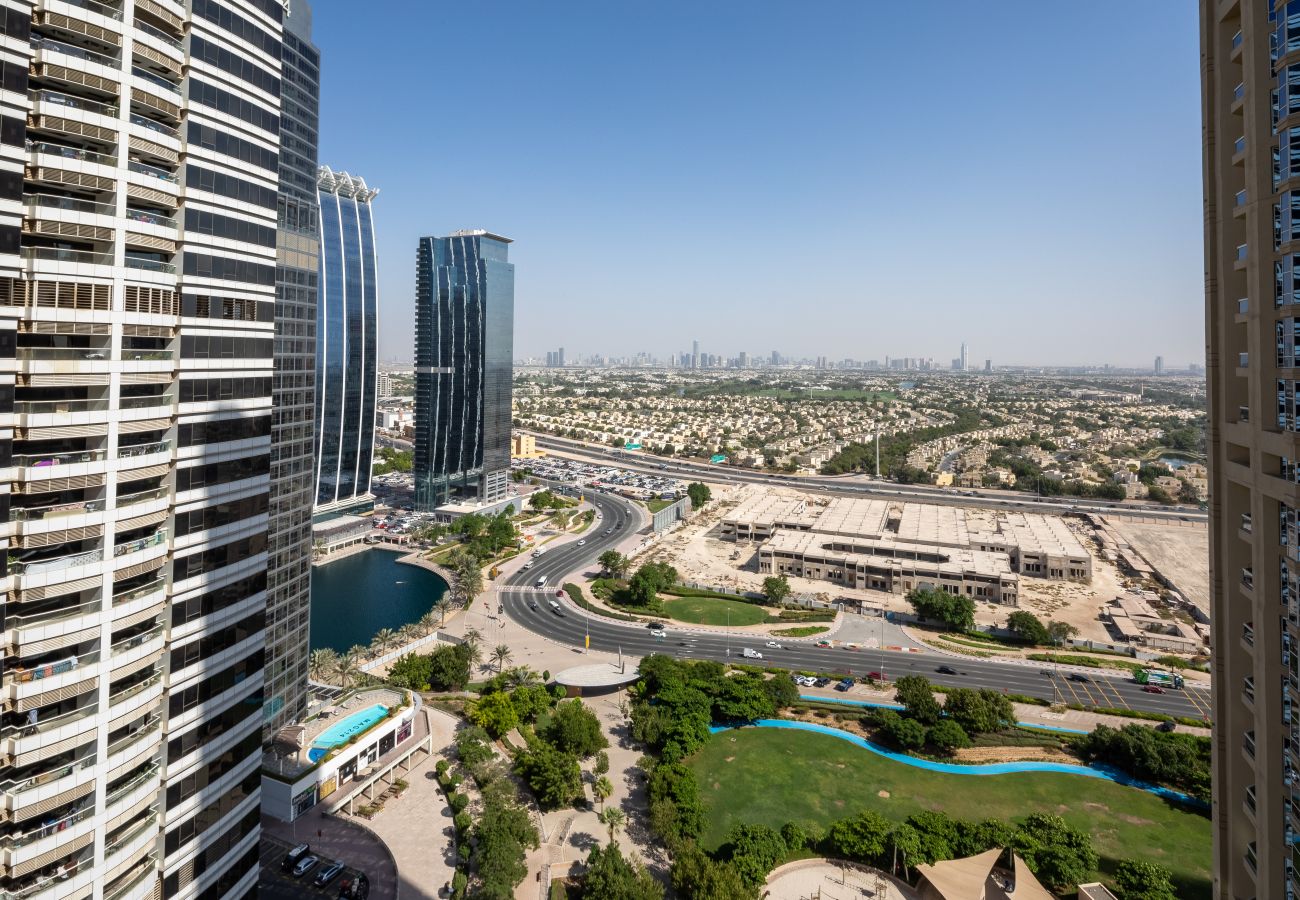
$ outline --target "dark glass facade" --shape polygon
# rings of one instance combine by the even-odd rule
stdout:
[[[342,508],[369,494],[375,420],[377,344],[377,270],[371,204],[378,191],[367,187],[362,179],[320,167],[317,184],[321,215],[320,291],[317,318],[317,417],[316,506]]]
[[[445,238],[422,238],[417,252],[417,282],[415,368],[416,401],[414,478],[417,509],[427,511],[456,498],[494,500],[506,495],[511,421],[513,338],[514,268],[508,261],[509,239],[481,231],[464,231]]]
[[[305,713],[308,674],[312,511],[314,503],[316,310],[319,257],[319,221],[316,186],[319,109],[320,53],[311,42],[311,8],[306,2],[294,2],[284,21],[276,238],[274,366],[268,575],[266,691],[264,713],[266,738]]]

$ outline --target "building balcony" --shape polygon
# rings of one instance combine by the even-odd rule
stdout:
[[[16,454],[13,458],[13,465],[18,468],[16,480],[26,483],[35,483],[48,478],[73,476],[103,473],[106,468],[107,454],[105,450],[97,449],[49,454]]]
[[[1243,623],[1241,639],[1244,645],[1249,648],[1254,648],[1255,636],[1253,622]]]
[[[158,874],[158,865],[156,857],[153,853],[147,853],[136,863],[119,876],[106,885],[104,892],[104,900],[153,900]]]
[[[9,562],[9,572],[15,576],[15,586],[21,589],[26,589],[56,584],[99,574],[104,554],[102,548],[70,554],[60,557],[32,562],[18,560]]]
[[[116,94],[120,83],[120,54],[109,54],[94,51],[34,33],[30,38],[35,53],[33,61],[33,73],[41,77],[91,88],[105,93]]]
[[[0,739],[10,755],[16,758],[26,754],[39,753],[47,754],[49,748],[97,729],[97,704],[93,702],[55,716],[41,717],[38,710],[35,720],[30,719],[21,726],[5,726],[0,732]]]
[[[161,694],[161,673],[155,672],[148,678],[110,694],[109,701],[109,721],[116,720],[156,701]]]
[[[112,598],[112,603],[116,619],[119,613],[126,615],[139,611],[165,599],[166,587],[166,578],[159,577],[153,581],[121,593],[115,593]]]
[[[1246,139],[1243,135],[1234,140],[1232,163],[1235,165],[1243,165],[1247,144]]]
[[[156,841],[159,823],[159,819],[156,807],[150,807],[147,814],[126,825],[116,834],[109,835],[105,844],[105,866],[111,868],[122,863],[123,859],[139,853],[143,847],[147,851]]]
[[[1252,516],[1250,513],[1243,513],[1240,517],[1239,527],[1241,532],[1246,535],[1251,535],[1253,527]]]
[[[1246,94],[1246,87],[1243,81],[1235,86],[1232,93],[1232,101],[1230,107],[1230,111],[1234,114],[1240,114],[1244,106],[1244,102]]]
[[[0,681],[5,690],[5,700],[14,703],[54,692],[64,693],[62,689],[96,677],[99,673],[100,651],[92,651],[86,653],[69,655],[51,663],[34,665],[29,667],[17,662],[7,670]]]
[[[119,417],[124,421],[171,417],[174,413],[174,395],[168,394],[161,394],[152,396],[136,397],[122,397],[119,401]]]
[[[1243,588],[1249,591],[1253,592],[1254,588],[1253,575],[1253,568],[1247,567],[1243,567],[1240,572],[1240,582]]]
[[[133,35],[134,40],[131,50],[133,55],[173,74],[180,78],[184,61],[183,47],[180,41],[159,29],[137,21]]]
[[[97,598],[61,609],[36,613],[11,612],[5,616],[9,638],[8,643],[20,654],[26,646],[67,638],[68,644],[80,642],[80,636],[98,627],[103,604]],[[22,610],[26,605],[10,605],[10,609]]]
[[[1256,751],[1255,732],[1252,730],[1243,735],[1243,751],[1249,761],[1254,762]]]
[[[176,38],[182,37],[184,32],[185,11],[180,5],[169,0],[137,0],[136,7],[137,17],[142,13],[158,23],[160,32],[167,33]],[[148,24],[137,18],[136,25]]]
[[[96,781],[95,756],[92,754],[82,759],[27,778],[0,783],[0,789],[11,813],[19,814],[28,807],[51,800],[58,802],[70,802],[78,797],[93,793]]]
[[[1249,302],[1248,298],[1240,298],[1237,302],[1235,317],[1235,321],[1240,322],[1244,322],[1249,312]]]
[[[1254,677],[1248,676],[1243,679],[1242,694],[1243,699],[1246,704],[1253,708],[1255,700],[1255,694]]]

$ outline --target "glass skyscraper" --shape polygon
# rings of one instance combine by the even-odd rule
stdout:
[[[375,418],[377,343],[377,267],[371,206],[378,191],[368,187],[362,179],[321,166],[317,178],[321,223],[321,253],[317,316],[316,401],[317,444],[316,475],[316,509],[342,512],[368,504]]]
[[[308,675],[312,513],[314,504],[316,304],[319,257],[319,231],[316,187],[319,105],[320,54],[311,42],[312,7],[301,0],[295,0],[284,19],[281,83],[280,148],[278,164],[276,299],[271,472],[268,542],[267,644],[264,735],[269,738],[281,727],[305,714]]]
[[[514,266],[508,262],[509,239],[481,230],[466,230],[444,238],[422,237],[417,251],[417,283],[415,369],[416,404],[414,477],[417,510],[429,511],[456,498],[490,501],[505,497],[508,479],[512,389]]]

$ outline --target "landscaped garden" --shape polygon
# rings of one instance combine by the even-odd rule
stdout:
[[[706,826],[700,842],[707,850],[719,847],[735,824],[759,824],[778,829],[788,822],[824,830],[835,822],[869,809],[896,823],[925,810],[939,810],[955,818],[973,820],[1020,818],[1036,812],[1062,816],[1069,824],[1091,835],[1101,861],[1100,870],[1109,874],[1122,857],[1159,862],[1173,872],[1180,897],[1209,897],[1211,826],[1206,816],[1172,805],[1144,790],[1076,775],[1044,773],[986,776],[942,774],[897,763],[830,736],[787,730],[745,729],[716,734],[690,761],[706,808]]]
[[[663,610],[670,618],[691,624],[744,626],[764,623],[768,618],[768,612],[762,607],[751,603],[707,597],[672,597],[662,600]]]

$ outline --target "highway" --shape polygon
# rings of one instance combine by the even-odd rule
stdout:
[[[992,689],[1090,707],[1128,709],[1199,718],[1209,714],[1209,691],[1201,689],[1171,690],[1163,694],[1146,693],[1126,676],[1104,674],[1104,670],[1086,672],[1083,682],[1069,680],[1065,669],[1055,678],[1047,676],[1051,664],[1026,665],[971,658],[959,658],[927,651],[912,652],[815,648],[813,640],[781,640],[784,649],[770,649],[761,635],[690,631],[688,626],[669,625],[663,638],[654,636],[647,627],[586,613],[556,595],[567,575],[592,565],[600,554],[642,527],[646,518],[639,507],[632,508],[621,498],[591,490],[584,495],[602,517],[584,532],[585,546],[571,540],[538,557],[530,569],[521,569],[505,577],[496,590],[505,614],[534,633],[580,650],[589,634],[593,650],[641,656],[658,653],[684,658],[752,663],[792,670],[861,675],[879,671],[891,680],[905,674],[921,674],[942,685]],[[762,661],[745,659],[740,655],[746,646],[764,654]],[[955,676],[937,673],[939,665],[956,669]],[[544,589],[534,587],[543,575],[548,580]]]
[[[999,509],[1009,511],[1048,513],[1096,513],[1111,516],[1130,516],[1173,521],[1207,521],[1207,514],[1197,508],[1182,506],[1168,507],[1079,498],[1057,498],[1003,491],[949,489],[925,485],[905,485],[884,481],[862,481],[860,476],[796,476],[674,460],[661,463],[623,454],[611,448],[595,447],[575,441],[535,433],[537,447],[580,457],[591,462],[645,473],[695,477],[705,481],[736,483],[763,483],[816,492],[938,504]]]

